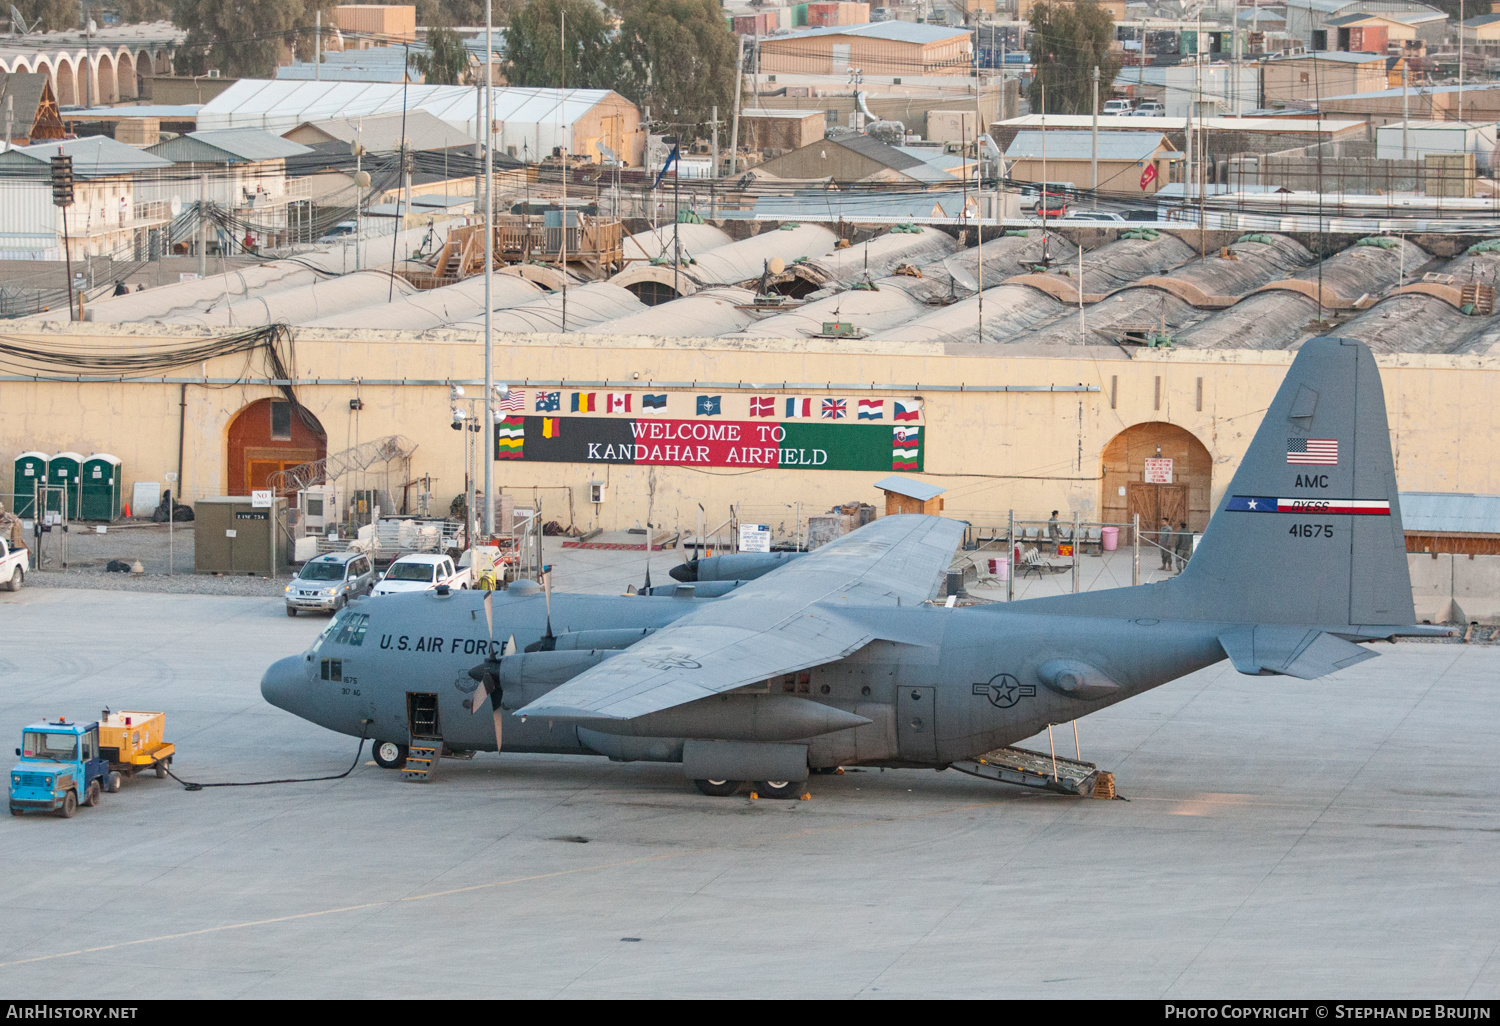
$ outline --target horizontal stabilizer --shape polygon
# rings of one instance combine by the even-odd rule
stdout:
[[[1277,625],[1261,625],[1236,628],[1219,635],[1219,642],[1239,673],[1251,675],[1282,674],[1304,679],[1314,679],[1374,657],[1377,653],[1318,629]]]

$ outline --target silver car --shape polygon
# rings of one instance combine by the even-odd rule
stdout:
[[[296,616],[300,610],[334,612],[343,608],[351,599],[367,595],[374,585],[375,577],[371,560],[363,553],[348,551],[319,556],[307,562],[296,577],[285,588],[286,611],[288,616]]]

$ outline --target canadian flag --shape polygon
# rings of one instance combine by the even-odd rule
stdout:
[[[609,393],[607,397],[606,409],[608,413],[631,412],[631,395],[627,393]]]
[[[1153,163],[1147,163],[1140,177],[1140,187],[1143,191],[1147,189],[1151,183],[1155,181],[1157,177],[1157,172]]]

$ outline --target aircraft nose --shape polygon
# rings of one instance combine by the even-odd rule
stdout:
[[[296,712],[293,706],[296,695],[304,688],[304,677],[302,667],[304,656],[293,656],[276,661],[264,673],[261,684],[261,692],[264,699],[271,704],[290,712]]]

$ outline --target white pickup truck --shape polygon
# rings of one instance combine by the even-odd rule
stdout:
[[[472,567],[456,568],[452,559],[448,555],[416,553],[403,556],[392,562],[372,592],[375,597],[405,592],[429,590],[445,585],[454,590],[471,588],[472,578]]]
[[[24,546],[12,549],[8,540],[0,537],[0,588],[13,592],[20,591],[26,574],[29,570],[29,552]]]

